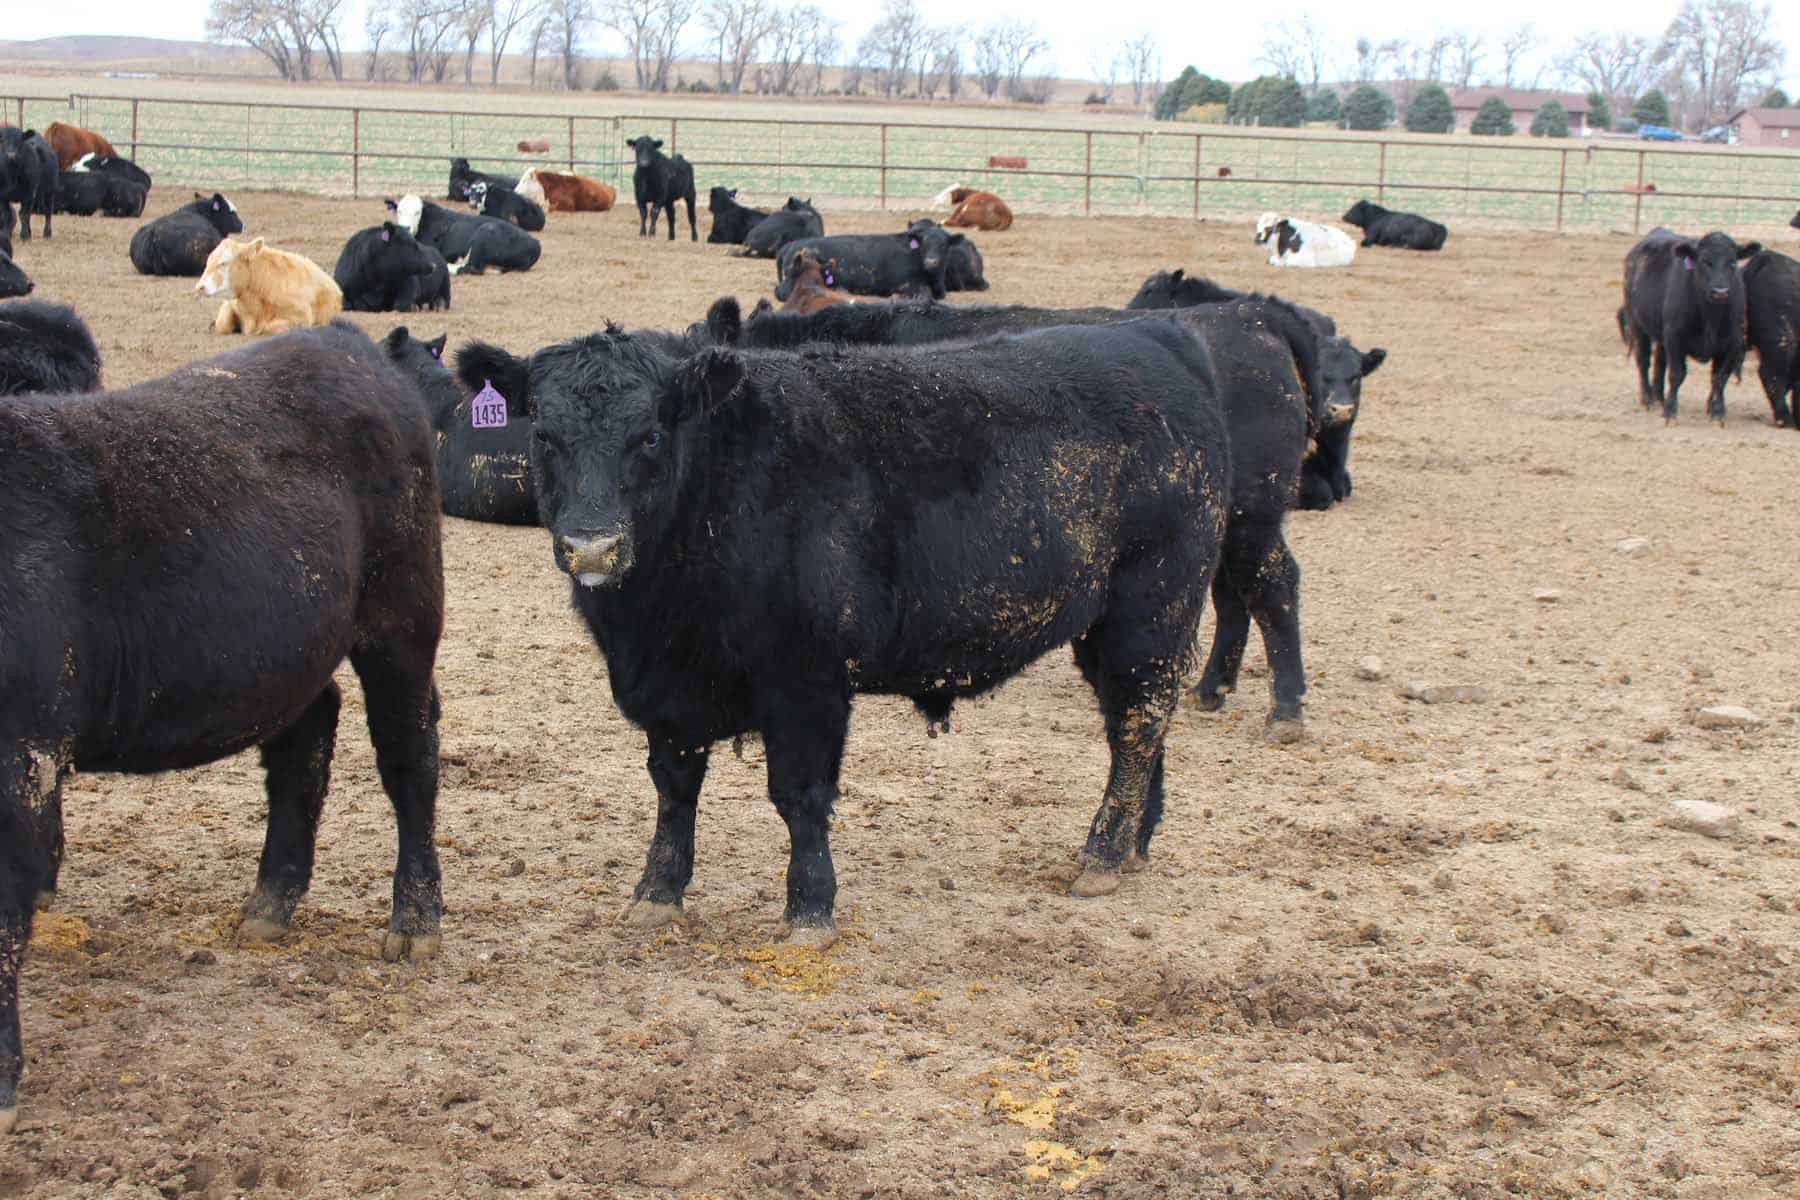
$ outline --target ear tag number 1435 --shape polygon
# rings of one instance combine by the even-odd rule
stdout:
[[[471,402],[471,426],[476,429],[492,429],[503,428],[508,425],[507,401],[492,385],[490,381],[484,380],[484,386]]]

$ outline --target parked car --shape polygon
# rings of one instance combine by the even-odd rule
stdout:
[[[1684,141],[1684,136],[1679,131],[1666,127],[1650,124],[1644,124],[1638,128],[1638,137],[1643,140],[1674,142]]]
[[[1733,127],[1721,125],[1709,128],[1702,133],[1699,138],[1700,142],[1715,144],[1737,144],[1738,140],[1736,131]]]

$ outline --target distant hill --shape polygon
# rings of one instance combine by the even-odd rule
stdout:
[[[241,53],[242,47],[223,46],[196,41],[107,35],[76,35],[21,41],[0,40],[0,60],[73,63],[82,62],[166,60],[179,61],[202,57],[229,58]]]

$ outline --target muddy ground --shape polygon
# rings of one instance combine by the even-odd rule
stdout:
[[[1626,236],[1455,233],[1441,255],[1367,250],[1348,271],[1279,273],[1261,262],[1240,222],[1030,220],[981,239],[996,302],[1119,303],[1153,267],[1178,264],[1329,309],[1358,344],[1391,352],[1368,386],[1346,506],[1289,522],[1304,579],[1309,738],[1284,747],[1263,740],[1267,680],[1254,637],[1246,686],[1219,715],[1184,709],[1169,744],[1169,811],[1150,870],[1099,901],[1064,894],[1106,770],[1095,706],[1062,652],[984,701],[959,706],[953,734],[933,739],[907,702],[859,702],[834,832],[844,939],[822,956],[778,941],[786,833],[765,797],[759,753],[714,755],[686,923],[653,935],[616,926],[654,823],[643,736],[619,717],[541,532],[446,522],[449,625],[442,652],[444,955],[423,967],[379,961],[395,840],[351,677],[315,884],[289,940],[269,948],[233,945],[235,910],[253,882],[264,808],[255,756],[159,778],[79,776],[67,790],[69,863],[24,975],[22,1131],[0,1147],[0,1196],[742,1196],[1573,1196],[1765,1198],[1800,1194],[1800,769],[1793,684],[1799,434],[1773,428],[1752,367],[1722,428],[1706,422],[1700,385],[1672,427],[1640,411],[1613,324]],[[683,326],[719,294],[760,295],[774,271],[711,246],[638,239],[631,213],[552,218],[541,267],[526,275],[458,280],[452,313],[355,319],[530,349],[598,325]],[[75,302],[97,331],[111,385],[131,384],[226,347],[184,281],[138,278],[125,257],[133,222],[67,218],[18,255],[46,294]],[[380,216],[380,202],[240,195],[249,230],[330,266],[345,235]],[[1682,797],[1733,805],[1741,831],[1713,841],[1664,822]],[[1407,682],[1484,687],[1486,703],[1424,705],[1397,694]],[[1740,704],[1764,718],[1749,731],[1702,730],[1697,709]],[[826,214],[835,230],[898,228],[899,215]],[[1749,231],[1792,249],[1793,232]]]

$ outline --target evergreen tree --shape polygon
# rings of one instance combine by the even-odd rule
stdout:
[[[1766,108],[1783,109],[1790,107],[1790,99],[1783,89],[1777,86],[1772,88],[1762,100],[1761,106]]]
[[[1310,122],[1338,122],[1341,112],[1341,102],[1337,92],[1329,88],[1322,88],[1307,102],[1306,119]]]
[[[1434,83],[1421,88],[1415,95],[1406,113],[1405,126],[1408,131],[1419,133],[1449,133],[1454,127],[1454,110],[1448,94],[1441,86]]]
[[[1586,98],[1589,105],[1589,124],[1597,130],[1610,130],[1613,124],[1609,104],[1605,96],[1596,90],[1587,94]]]
[[[1652,89],[1639,98],[1632,110],[1632,117],[1639,125],[1650,124],[1667,127],[1670,123],[1670,114],[1667,99],[1660,90]]]
[[[1344,101],[1342,111],[1342,124],[1346,129],[1362,131],[1378,131],[1386,128],[1394,121],[1395,107],[1391,98],[1385,93],[1369,84],[1362,84],[1352,91]]]
[[[1564,138],[1569,136],[1569,120],[1567,111],[1556,99],[1550,99],[1534,115],[1529,131],[1532,137],[1545,137]]]
[[[1231,95],[1227,109],[1229,119],[1235,124],[1283,127],[1298,127],[1305,119],[1307,102],[1303,91],[1293,79],[1275,76],[1262,76],[1240,87]]]
[[[1199,104],[1226,103],[1232,94],[1229,84],[1201,73],[1190,64],[1159,94],[1154,107],[1154,115],[1157,120],[1173,120],[1189,108]]]
[[[1478,135],[1512,136],[1516,130],[1509,106],[1499,96],[1492,96],[1483,102],[1470,126],[1470,133]],[[1564,120],[1566,130],[1566,113]]]

